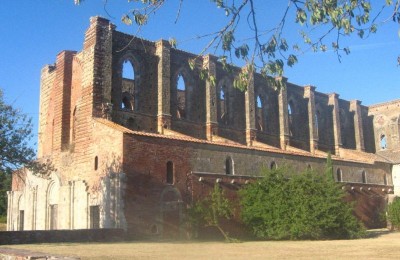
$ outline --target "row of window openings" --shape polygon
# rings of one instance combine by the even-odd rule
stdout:
[[[177,118],[186,118],[186,96],[185,98],[186,86],[185,81],[182,75],[183,74],[179,74],[177,80],[177,105],[176,114]],[[221,122],[225,124],[229,124],[227,115],[229,110],[228,105],[226,101],[226,86],[223,84],[219,90],[218,97],[220,109],[219,117]],[[135,77],[134,66],[130,61],[126,60],[123,65],[122,75],[123,79],[126,79],[134,81]],[[124,95],[121,106],[123,109],[134,110],[134,98],[128,95]],[[263,109],[266,103],[265,96],[264,98],[259,94],[256,99],[256,109]],[[288,104],[289,127],[292,129],[293,113],[293,104],[291,100]],[[264,120],[267,121],[266,115],[257,116],[257,126],[258,130],[263,130]],[[315,115],[315,126],[318,130],[319,111],[317,111]],[[386,146],[386,140],[385,142],[385,148]]]
[[[186,96],[185,98],[186,86],[185,81],[182,75],[183,74],[179,74],[177,80],[177,105],[176,114],[177,118],[186,118]],[[219,121],[225,124],[229,124],[228,117],[227,115],[229,110],[228,105],[226,99],[226,86],[222,85],[220,89],[218,94],[219,112]],[[135,77],[134,67],[131,62],[125,61],[123,65],[123,73],[122,75],[123,79],[126,79],[134,81]],[[134,98],[125,93],[125,95],[122,100],[121,108],[130,110],[134,110]],[[264,129],[263,125],[267,120],[266,115],[264,115],[265,112],[256,116],[257,124],[257,129],[262,131]],[[256,102],[256,109],[264,109],[266,101],[261,95],[257,95]],[[291,124],[293,112],[293,104],[289,101],[288,108],[288,113]],[[318,117],[316,113],[315,118],[315,124],[318,130]]]
[[[174,184],[174,166],[172,161],[168,161],[166,165],[166,183],[169,184]],[[233,175],[234,173],[234,162],[232,158],[228,157],[225,161],[225,174],[228,175]],[[342,171],[339,167],[336,172],[336,179],[339,183],[343,181],[343,175]],[[363,183],[367,183],[367,175],[365,171],[362,171],[361,176],[361,182]],[[270,170],[277,169],[277,164],[273,161],[272,161],[269,166]],[[98,156],[95,157],[94,166],[95,170],[99,169],[98,168]],[[387,185],[387,177],[388,176],[384,175],[384,185]],[[307,165],[307,169],[311,169],[311,165]]]
[[[182,74],[179,74],[177,80],[177,91],[178,89],[177,98],[177,118],[186,118],[186,99],[185,95],[186,89],[186,85]],[[222,85],[219,91],[218,98],[219,102],[220,110],[219,116],[222,123],[228,124],[227,116],[228,110],[228,105],[226,102],[226,85]],[[123,65],[122,76],[123,79],[130,80],[134,81],[135,77],[134,67],[130,61],[126,60]],[[134,108],[134,98],[128,93],[124,93],[124,97],[122,98],[121,107],[122,109],[133,110]],[[258,109],[262,109],[265,102],[259,94],[256,99],[256,106]],[[260,127],[259,126],[259,130],[262,130],[262,118],[258,118]],[[291,111],[290,107],[288,111]]]
[[[339,167],[336,172],[336,178],[337,182],[343,182],[343,173],[341,169]],[[366,171],[362,171],[361,174],[361,183],[367,183],[367,175]],[[384,185],[388,185],[387,176],[385,173],[383,176],[383,181]]]

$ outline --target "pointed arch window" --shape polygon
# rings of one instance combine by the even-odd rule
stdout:
[[[315,123],[314,124],[316,125],[314,125],[318,132],[319,124],[320,112],[317,110],[315,114]]]
[[[226,125],[228,124],[228,107],[227,92],[227,88],[225,84],[221,85],[221,86],[219,90],[218,97],[218,121]]]
[[[288,104],[288,116],[289,132],[291,136],[293,136],[293,132],[294,118],[294,106],[292,101],[289,101]]]
[[[122,99],[121,108],[125,110],[133,110],[134,107],[134,103],[133,98],[129,93],[125,92],[122,95]]]
[[[277,169],[277,165],[275,161],[272,161],[270,164],[270,169],[273,170]]]
[[[387,140],[385,135],[383,133],[380,138],[380,146],[381,150],[385,150],[387,147]]]
[[[126,79],[134,81],[135,72],[134,71],[134,67],[131,61],[127,60],[125,60],[123,64],[122,76],[124,80],[125,79]]]
[[[361,174],[362,182],[363,183],[367,183],[367,175],[365,171],[363,170]]]
[[[227,157],[225,161],[225,171],[226,175],[233,175],[234,173],[234,163],[232,158],[231,157]]]
[[[263,98],[261,95],[257,95],[256,102],[256,126],[257,130],[263,131],[264,129],[264,122],[265,124],[264,118],[265,118],[264,114],[265,110],[264,105]]]
[[[256,106],[259,110],[260,109],[263,107],[261,96],[261,95],[258,95],[257,98],[256,102]]]
[[[186,106],[187,100],[186,95],[187,89],[186,91],[186,86],[184,78],[182,75],[183,74],[179,74],[177,79],[177,83],[176,87],[177,91],[177,96],[176,100],[177,104],[176,111],[177,114],[176,115],[178,119],[182,118],[186,118]]]
[[[95,156],[94,161],[94,170],[97,171],[98,169],[98,156]]]
[[[123,62],[122,69],[122,81],[121,92],[119,93],[122,93],[120,106],[122,109],[129,110],[134,110],[135,106],[135,73],[135,69],[132,62],[130,60],[126,60]]]
[[[168,161],[167,164],[166,181],[167,184],[174,184],[174,166],[172,161]]]
[[[342,171],[339,167],[336,172],[336,178],[337,182],[342,182],[343,178],[342,173]]]

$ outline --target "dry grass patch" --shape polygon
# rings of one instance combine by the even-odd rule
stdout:
[[[389,233],[373,238],[354,240],[312,241],[272,241],[233,243],[215,242],[137,242],[113,243],[68,243],[25,245],[6,246],[8,247],[25,249],[67,256],[81,257],[81,259],[219,259],[283,259],[347,259],[351,258],[356,259],[398,259],[398,254],[397,252],[400,247],[400,233]]]
[[[5,223],[0,223],[0,231],[6,231],[7,229],[7,224]]]

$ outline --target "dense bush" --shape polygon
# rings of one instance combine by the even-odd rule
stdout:
[[[387,214],[387,218],[391,223],[391,225],[397,229],[400,229],[400,198],[398,197],[394,199],[394,201],[390,204],[388,206]]]
[[[241,215],[244,222],[258,238],[267,239],[315,239],[338,238],[356,238],[362,236],[364,232],[363,227],[353,215],[351,205],[343,201],[345,194],[342,190],[332,179],[331,171],[328,166],[327,174],[320,175],[310,170],[302,173],[296,173],[292,168],[283,168],[275,170],[267,170],[263,171],[264,177],[258,181],[250,184],[240,191],[242,211]],[[293,176],[289,179],[285,178],[284,176]]]
[[[219,222],[223,219],[230,219],[232,215],[232,206],[228,199],[225,197],[224,192],[217,182],[212,190],[209,195],[195,202],[188,210],[188,219],[189,223],[193,229],[194,233],[196,233],[196,230],[206,227],[212,227],[217,228],[224,237],[226,241],[235,241],[235,239],[229,237],[228,233],[224,231]]]

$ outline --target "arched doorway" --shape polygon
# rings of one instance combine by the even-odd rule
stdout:
[[[181,230],[182,229],[181,225],[183,217],[182,216],[182,200],[180,192],[173,186],[169,186],[164,189],[161,195],[160,208],[161,206],[161,220],[162,226],[160,230],[163,238],[176,239],[180,238]]]
[[[59,193],[60,185],[58,180],[57,177],[55,181],[51,181],[48,187],[47,192],[47,222],[46,220],[47,229],[51,230],[55,230],[58,229],[58,213]]]

